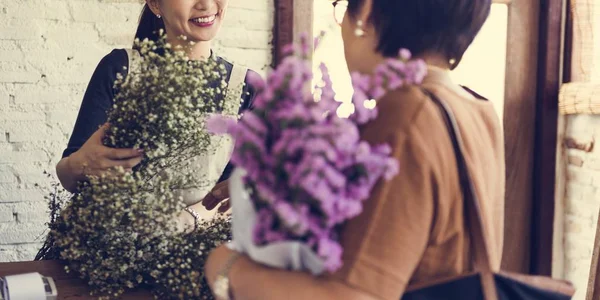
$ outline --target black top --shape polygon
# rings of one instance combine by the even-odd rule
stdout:
[[[128,66],[128,55],[125,49],[116,49],[104,57],[96,68],[86,90],[80,109],[75,126],[67,146],[63,153],[63,158],[68,156],[77,151],[89,138],[96,131],[107,121],[109,110],[112,106],[116,92],[114,85],[117,78],[117,74],[121,73],[126,76],[123,68]],[[240,113],[245,110],[250,108],[255,95],[255,90],[247,82],[246,76],[246,83],[240,96],[243,100],[240,109]],[[233,67],[233,64],[220,57],[216,58],[224,64],[227,70],[226,80],[229,81]],[[233,168],[231,164],[228,164],[223,173],[219,181],[223,181],[229,177]],[[215,101],[220,101],[223,99],[215,99]]]

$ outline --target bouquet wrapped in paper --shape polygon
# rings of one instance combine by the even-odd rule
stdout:
[[[389,179],[398,174],[398,161],[392,158],[389,144],[371,145],[360,138],[359,127],[377,116],[377,109],[366,105],[384,95],[387,90],[396,89],[409,84],[418,84],[425,75],[425,64],[421,61],[411,61],[408,51],[402,51],[398,58],[388,59],[371,75],[352,74],[355,93],[352,100],[356,111],[348,118],[339,117],[336,112],[340,104],[334,98],[335,94],[325,64],[320,65],[321,78],[311,93],[310,84],[313,78],[311,64],[307,57],[309,50],[305,42],[275,69],[266,79],[253,78],[252,83],[258,90],[252,111],[246,112],[237,123],[218,117],[209,120],[207,126],[211,132],[232,135],[236,140],[232,160],[237,168],[230,180],[230,191],[233,214],[233,239],[228,247],[248,255],[253,260],[272,267],[308,271],[314,274],[337,271],[342,265],[342,247],[339,240],[340,228],[344,223],[360,214],[376,182]]]

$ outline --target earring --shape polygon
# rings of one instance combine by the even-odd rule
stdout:
[[[362,20],[358,20],[360,21],[357,21],[357,27],[354,32],[355,36],[359,37],[363,37],[365,34],[365,32],[363,28],[364,24]]]
[[[159,14],[158,14],[155,16],[159,19],[161,19],[161,15]]]

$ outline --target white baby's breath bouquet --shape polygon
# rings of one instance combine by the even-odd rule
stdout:
[[[189,165],[193,158],[215,150],[205,126],[206,115],[221,111],[226,87],[226,67],[217,60],[190,61],[182,48],[175,48],[166,42],[166,36],[162,34],[159,41],[135,41],[140,55],[135,68],[128,69],[127,76],[119,76],[114,86],[118,92],[108,118],[109,128],[103,142],[107,147],[144,149],[145,159],[132,173],[119,168],[100,177],[91,177],[79,186],[79,190],[63,208],[50,227],[44,258],[64,260],[68,271],[74,271],[91,286],[94,294],[104,298],[117,298],[127,290],[145,286],[150,288],[159,299],[212,299],[210,291],[204,282],[203,269],[204,261],[210,250],[230,238],[230,220],[220,217],[206,221],[196,230],[181,233],[177,230],[176,217],[185,206],[177,191],[205,184]]]

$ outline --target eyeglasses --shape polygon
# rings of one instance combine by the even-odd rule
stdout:
[[[337,0],[332,3],[332,4],[334,8],[334,17],[337,24],[341,25],[344,17],[346,13],[348,7],[348,3],[347,0]]]

